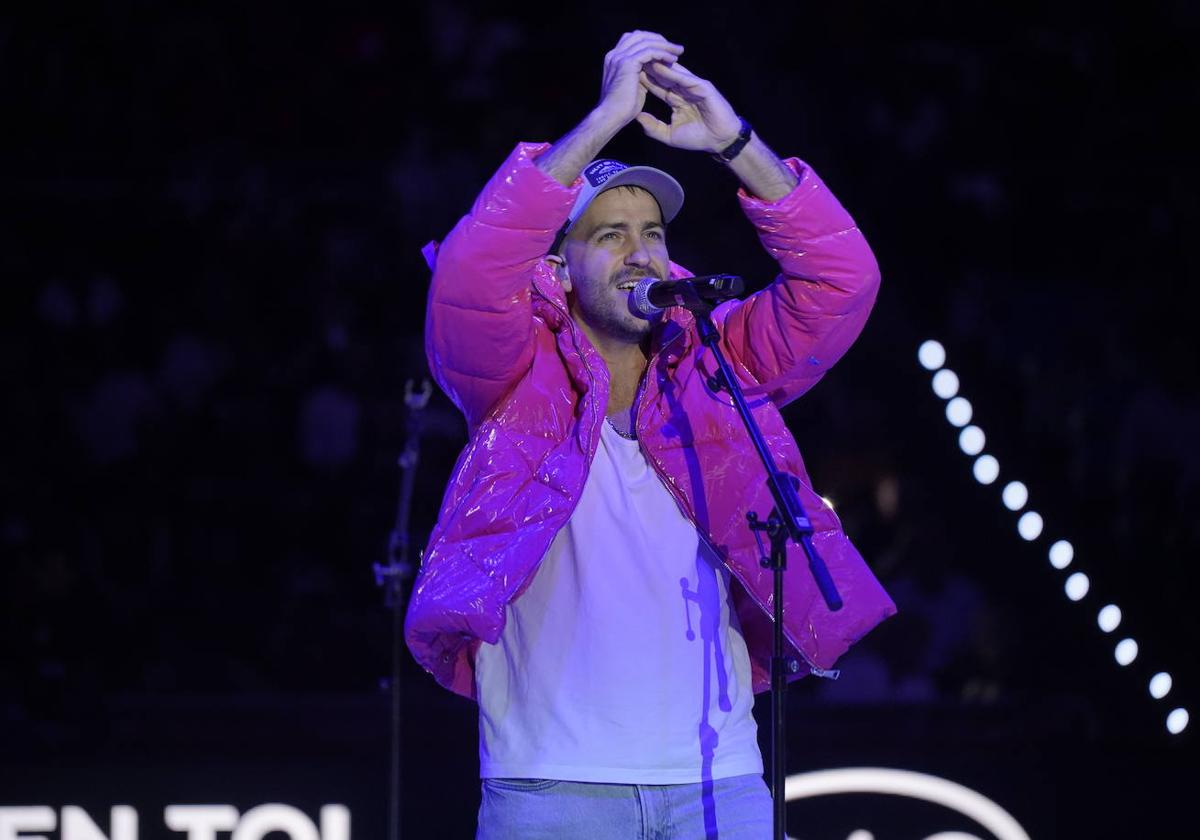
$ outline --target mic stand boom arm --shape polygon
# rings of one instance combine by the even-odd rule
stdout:
[[[714,355],[719,372],[709,379],[709,385],[717,392],[724,390],[730,395],[767,473],[767,483],[774,501],[774,508],[765,524],[754,511],[746,513],[749,526],[753,532],[765,531],[771,541],[771,556],[760,560],[761,565],[773,571],[773,610],[774,634],[771,664],[772,722],[772,752],[771,783],[774,811],[774,840],[784,840],[786,823],[784,785],[786,772],[784,699],[787,685],[787,674],[798,671],[798,663],[784,658],[783,605],[783,574],[786,568],[786,550],[789,539],[802,547],[808,560],[809,569],[829,610],[839,610],[843,603],[827,568],[812,545],[813,528],[797,496],[793,477],[778,469],[730,365],[719,346],[720,336],[711,318],[712,306],[695,295],[682,304],[694,313],[701,341]]]

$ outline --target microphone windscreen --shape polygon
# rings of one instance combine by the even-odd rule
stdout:
[[[633,307],[636,312],[646,318],[650,318],[663,311],[663,308],[656,305],[650,301],[649,296],[651,290],[655,283],[659,282],[657,278],[647,277],[637,283],[633,291]]]

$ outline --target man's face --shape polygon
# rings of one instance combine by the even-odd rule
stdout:
[[[646,277],[664,279],[668,276],[669,260],[660,209],[652,195],[645,189],[618,187],[606,191],[597,196],[566,238],[562,253],[567,269],[564,287],[568,292],[571,313],[589,332],[612,339],[639,343],[650,331],[653,322],[635,313],[631,307],[631,291],[634,284]]]

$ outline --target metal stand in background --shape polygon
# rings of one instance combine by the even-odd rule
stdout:
[[[696,296],[678,302],[694,313],[702,343],[712,351],[719,370],[708,382],[715,392],[723,390],[730,394],[767,473],[767,483],[774,501],[774,508],[764,524],[753,511],[747,514],[749,526],[757,538],[759,531],[767,532],[771,545],[770,557],[761,559],[762,565],[773,570],[773,600],[774,639],[771,666],[772,706],[772,736],[771,787],[774,809],[774,839],[784,840],[786,824],[785,793],[786,764],[785,743],[785,697],[788,674],[798,672],[798,663],[784,657],[783,604],[783,574],[786,568],[786,550],[789,539],[802,547],[808,559],[809,568],[829,610],[836,611],[842,607],[842,600],[825,565],[816,552],[811,540],[813,528],[797,496],[793,477],[778,469],[728,362],[719,347],[719,334],[711,319],[712,306]]]
[[[408,562],[410,544],[409,521],[416,470],[419,460],[423,415],[432,392],[429,380],[423,380],[420,392],[414,392],[413,383],[410,379],[405,385],[406,429],[407,435],[404,448],[397,462],[400,469],[400,484],[394,526],[389,536],[386,564],[374,563],[373,568],[377,585],[384,588],[386,606],[392,611],[391,674],[387,682],[391,698],[391,743],[389,799],[389,840],[401,840],[401,799],[402,779],[401,764],[402,682],[401,677],[403,620],[404,616],[403,584],[412,574],[412,565]]]

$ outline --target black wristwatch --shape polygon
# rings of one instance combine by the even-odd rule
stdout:
[[[724,149],[719,152],[712,155],[715,160],[722,163],[729,163],[737,156],[748,143],[751,137],[752,129],[751,125],[743,118],[739,118],[741,122],[741,127],[736,140]]]

